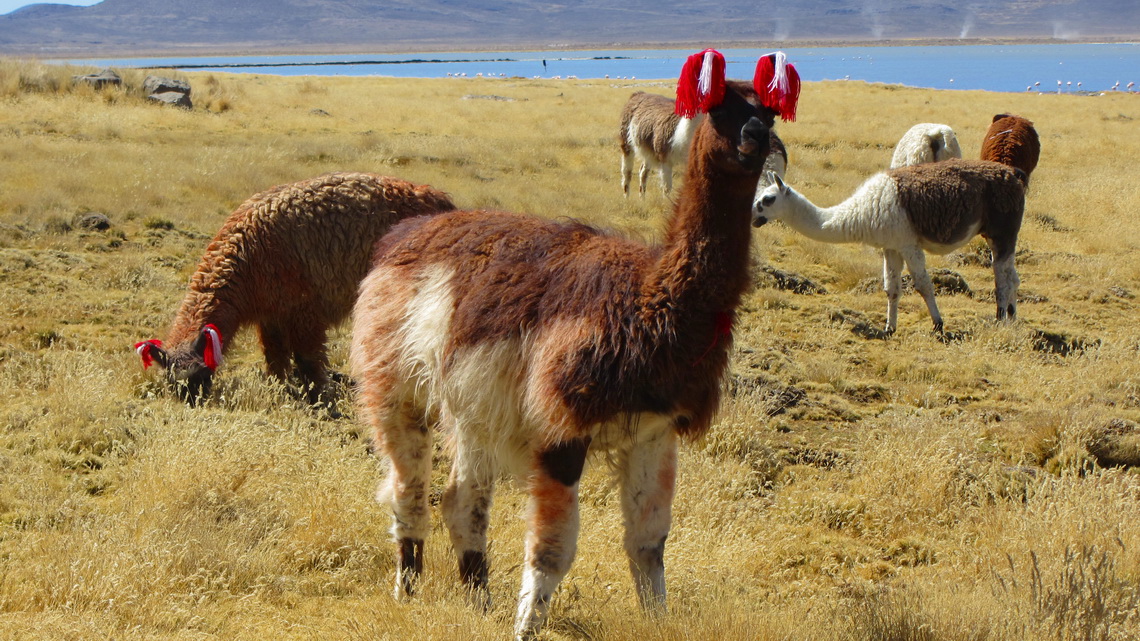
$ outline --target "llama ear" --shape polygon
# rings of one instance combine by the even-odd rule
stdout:
[[[762,105],[774,111],[785,121],[795,121],[800,87],[800,78],[793,64],[787,62],[786,54],[782,50],[761,57],[757,64],[753,85]]]
[[[165,370],[168,367],[169,361],[168,355],[161,346],[163,341],[155,339],[148,340],[139,342],[134,345],[135,350],[142,360],[144,370],[156,363]]]
[[[201,330],[192,348],[194,352],[202,357],[205,364],[209,369],[214,370],[222,364],[222,338],[219,330],[213,324],[206,324]]]
[[[683,117],[692,117],[699,113],[705,113],[722,103],[725,92],[725,60],[722,54],[712,48],[688,57],[678,81],[675,113]]]
[[[779,175],[774,172],[769,172],[773,180],[773,183],[776,185],[780,192],[785,193],[787,192],[788,188],[782,180]]]

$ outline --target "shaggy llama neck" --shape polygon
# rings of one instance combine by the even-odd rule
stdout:
[[[750,208],[759,173],[744,173],[729,176],[714,167],[708,152],[694,148],[687,168],[686,179],[669,223],[662,254],[645,282],[648,305],[676,315],[730,313],[735,309],[748,283],[748,263],[750,238]]]

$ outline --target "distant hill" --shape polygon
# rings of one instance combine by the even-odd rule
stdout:
[[[774,41],[995,38],[1079,38],[1132,37],[1140,33],[1140,4],[1135,0],[983,0],[783,0],[627,0],[619,4],[606,0],[551,3],[535,0],[293,0],[106,0],[89,8],[39,3],[0,17],[0,53],[22,55],[103,55],[111,53],[200,53],[211,52],[444,50],[487,48],[590,46],[629,46],[659,43],[770,43]]]

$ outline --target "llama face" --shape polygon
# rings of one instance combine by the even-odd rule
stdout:
[[[764,181],[768,185],[757,192],[753,205],[753,214],[752,223],[754,227],[761,227],[770,220],[778,219],[780,206],[785,200],[789,189],[783,182],[778,175],[773,172],[769,172],[764,176]]]
[[[774,112],[760,105],[754,90],[744,83],[729,82],[724,99],[719,105],[710,109],[708,113],[711,126],[718,136],[722,145],[731,145],[731,149],[724,149],[724,153],[718,155],[723,162],[721,169],[731,171],[758,172],[767,158],[769,149],[769,130],[774,124]]]
[[[212,379],[214,371],[206,365],[202,355],[191,350],[184,352],[171,354],[170,361],[166,371],[168,383],[180,399],[192,406],[196,406],[200,401],[209,396],[212,388]]]

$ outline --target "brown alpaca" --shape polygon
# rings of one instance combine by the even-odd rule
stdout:
[[[238,328],[253,324],[258,330],[269,373],[284,381],[294,362],[310,403],[318,402],[327,383],[326,330],[346,318],[355,302],[359,283],[368,270],[375,242],[398,220],[455,208],[446,194],[430,187],[415,185],[398,179],[367,173],[334,173],[275,187],[250,197],[231,214],[208,247],[189,283],[189,290],[164,341],[144,341],[135,345],[146,366],[157,361],[183,398],[193,405],[210,392],[213,375]]]
[[[1027,178],[1031,175],[1038,163],[1040,151],[1039,137],[1031,121],[1017,115],[1000,114],[993,116],[993,121],[986,134],[982,146],[980,159],[1001,163],[1019,169],[1024,172]]]
[[[748,284],[750,204],[769,148],[768,132],[775,114],[746,83],[722,83],[723,97],[696,131],[681,190],[661,246],[648,246],[581,224],[499,212],[461,211],[400,223],[378,244],[376,265],[363,282],[354,315],[351,364],[358,381],[361,408],[391,466],[381,497],[394,509],[393,535],[398,544],[396,594],[410,594],[422,569],[424,540],[430,528],[429,509],[432,451],[429,417],[438,415],[454,449],[454,463],[441,505],[463,581],[477,601],[487,604],[487,526],[494,482],[502,468],[527,481],[530,497],[524,570],[515,628],[518,639],[534,638],[545,619],[552,595],[574,558],[577,540],[579,479],[589,452],[602,452],[618,476],[625,527],[624,543],[640,602],[648,609],[665,605],[664,544],[669,530],[678,438],[698,436],[708,430],[719,402],[735,311]]]

